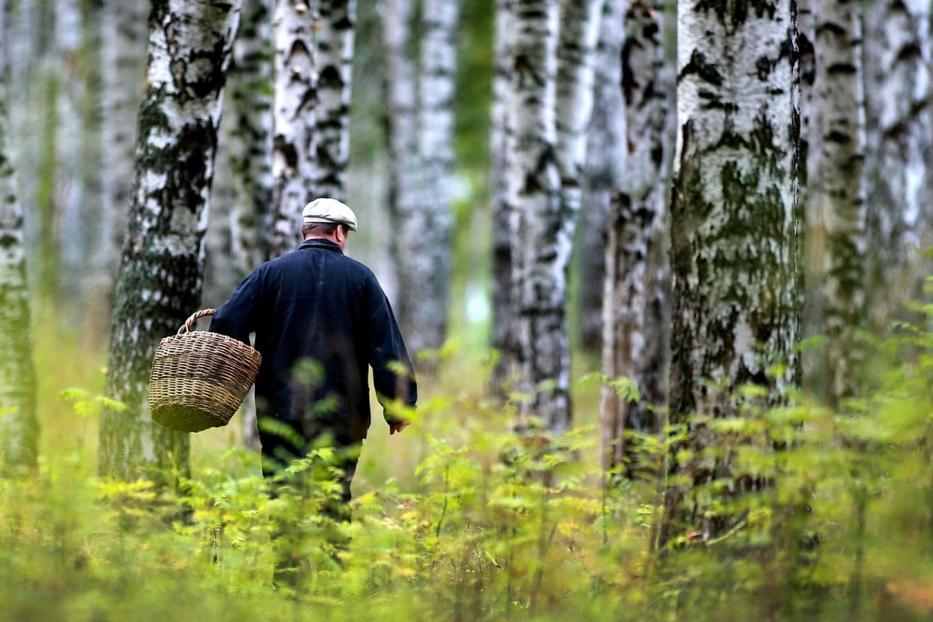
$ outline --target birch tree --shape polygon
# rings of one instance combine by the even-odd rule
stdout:
[[[511,235],[507,195],[508,187],[506,152],[510,85],[510,45],[513,26],[511,16],[513,0],[497,0],[495,10],[494,42],[493,59],[495,64],[492,86],[493,91],[490,124],[490,189],[492,220],[492,347],[497,351],[500,358],[493,372],[492,384],[496,387],[503,385],[508,378],[514,353],[514,346],[512,342],[511,265]]]
[[[299,239],[302,209],[307,202],[319,196],[345,197],[346,171],[349,155],[349,110],[356,11],[356,0],[321,0],[309,3],[304,0],[277,0],[275,17],[275,71],[273,169],[274,180],[271,255],[277,256],[293,248]]]
[[[35,467],[37,456],[38,424],[35,408],[35,376],[32,358],[30,331],[30,314],[25,251],[23,239],[23,210],[17,199],[14,173],[9,150],[9,114],[8,105],[10,0],[0,0],[0,197],[4,197],[0,204],[0,468]]]
[[[671,218],[673,289],[672,353],[670,416],[673,423],[687,423],[695,413],[717,418],[741,415],[730,395],[743,384],[760,385],[766,404],[782,402],[785,388],[797,380],[797,363],[794,349],[798,336],[799,224],[796,169],[798,165],[798,73],[794,0],[780,0],[765,4],[686,2],[678,3],[678,41],[677,140]],[[663,538],[669,538],[682,521],[695,527],[706,541],[732,526],[731,518],[683,499],[684,491],[676,486],[669,489],[666,502],[667,520]],[[714,466],[676,451],[669,457],[672,476],[690,481],[694,487],[731,476],[730,458],[716,458]],[[699,423],[689,423],[689,446],[695,457],[712,439],[712,429]],[[722,494],[737,494],[748,482],[736,478]]]
[[[580,216],[580,230],[577,236],[577,274],[580,327],[580,345],[584,351],[599,352],[602,344],[604,279],[605,275],[605,252],[611,197],[620,180],[627,151],[625,144],[625,118],[621,87],[621,60],[623,47],[626,0],[605,0],[596,55],[594,83],[594,103],[587,140],[586,159],[583,184],[583,210]]]
[[[272,170],[273,101],[273,0],[245,0],[242,19],[234,47],[229,80],[229,97],[230,109],[226,123],[230,124],[230,161],[236,194],[231,225],[232,256],[237,276],[242,278],[260,264],[268,255],[268,237],[265,232],[269,223],[274,188]]]
[[[819,5],[816,48],[816,106],[820,107],[821,143],[819,184],[812,188],[815,226],[808,232],[825,251],[813,277],[821,284],[817,309],[825,332],[829,339],[822,366],[827,377],[822,382],[832,403],[852,392],[856,359],[853,330],[860,324],[864,300],[864,230],[865,208],[862,171],[865,153],[864,116],[861,76],[860,3],[856,0],[825,0]]]
[[[386,48],[388,144],[391,163],[389,209],[394,231],[392,253],[397,273],[398,289],[397,309],[400,325],[413,352],[441,347],[446,336],[449,292],[451,205],[449,184],[453,158],[453,109],[457,60],[456,29],[459,20],[460,0],[425,0],[421,7],[420,46],[414,45],[412,26],[416,7],[410,0],[387,0],[384,9],[384,35]],[[420,51],[418,57],[412,54],[413,47]]]
[[[83,287],[84,258],[88,241],[81,236],[84,203],[81,173],[83,139],[81,113],[84,96],[86,68],[82,52],[82,27],[81,10],[78,0],[63,0],[55,4],[55,24],[56,62],[60,83],[56,98],[55,177],[56,230],[58,263],[62,272],[74,276],[61,280],[59,293],[64,301],[77,300]]]
[[[669,359],[670,283],[667,236],[667,184],[674,142],[668,132],[672,103],[673,72],[667,67],[664,40],[664,9],[662,0],[631,3],[626,10],[620,84],[625,103],[618,113],[625,116],[627,157],[613,194],[608,230],[604,303],[603,372],[610,379],[625,377],[635,381],[641,399],[634,403],[621,398],[616,390],[608,387],[603,390],[601,407],[604,466],[609,469],[621,464],[626,455],[623,431],[628,430],[644,433],[657,432],[660,428],[657,410],[667,403],[667,376]]]
[[[147,56],[147,18],[150,3],[145,0],[102,0],[101,17],[102,44],[101,59],[101,107],[104,121],[101,126],[102,156],[102,168],[107,173],[101,176],[102,201],[99,224],[100,233],[94,260],[95,270],[100,276],[97,296],[109,297],[115,279],[133,191],[133,167],[137,125],[136,116],[143,98]]]
[[[926,84],[930,78],[920,79],[928,70],[924,56],[924,15],[929,9],[929,2],[914,0],[886,0],[865,4],[864,71],[865,91],[871,90],[872,96],[865,98],[866,115],[866,176],[867,184],[866,243],[871,252],[866,254],[866,276],[869,318],[876,329],[881,329],[896,315],[897,306],[914,296],[915,274],[911,264],[917,264],[916,255],[920,246],[924,204],[930,202],[929,188],[924,189],[922,182],[925,170],[924,149],[929,131],[931,105]]]
[[[316,34],[317,43],[316,62],[318,67],[317,104],[315,119],[313,154],[313,165],[314,191],[316,196],[330,196],[344,201],[346,197],[346,173],[349,157],[349,141],[350,105],[356,17],[356,0],[320,0],[320,30]]]
[[[275,33],[275,59],[273,165],[274,189],[270,249],[271,256],[278,256],[294,248],[300,238],[301,212],[305,204],[314,198],[315,173],[312,149],[314,142],[315,117],[318,98],[315,54],[318,13],[304,0],[276,0],[274,23]]]
[[[588,130],[593,110],[594,59],[599,36],[599,26],[604,0],[577,2],[565,0],[561,3],[560,36],[558,51],[558,76],[557,80],[558,102],[558,157],[561,170],[561,200],[571,217],[565,220],[565,234],[570,236],[569,248],[573,249],[576,215],[579,211],[583,195]]]
[[[559,4],[553,0],[517,0],[514,5],[513,41],[510,57],[509,135],[506,152],[509,174],[509,200],[511,216],[514,323],[520,392],[527,395],[522,404],[523,419],[536,414],[549,430],[560,435],[571,423],[569,387],[569,348],[566,323],[567,274],[577,211],[579,207],[580,176],[585,156],[585,133],[591,111],[592,67],[601,2]],[[558,88],[558,71],[566,84]]]
[[[208,0],[172,0],[154,4],[149,20],[149,58],[145,97],[139,113],[135,189],[116,291],[107,377],[107,395],[125,404],[126,411],[108,410],[101,420],[99,467],[103,475],[128,478],[142,474],[150,467],[185,469],[189,437],[154,424],[149,418],[146,397],[148,370],[159,339],[173,333],[199,303],[204,263],[204,237],[225,78],[240,11],[239,3],[219,3]]]

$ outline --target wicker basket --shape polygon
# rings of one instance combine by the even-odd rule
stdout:
[[[193,330],[198,319],[215,314],[214,308],[195,312],[179,330],[177,335],[163,339],[157,348],[150,375],[149,403],[152,419],[164,426],[180,431],[193,432],[226,425],[235,413],[256,378],[261,362],[261,356],[258,351],[238,340],[213,332],[197,332]]]

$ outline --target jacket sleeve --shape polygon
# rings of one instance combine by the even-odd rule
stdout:
[[[237,339],[249,345],[249,334],[255,331],[258,318],[261,288],[261,277],[260,270],[256,270],[244,279],[226,302],[216,312],[211,323],[209,331],[219,333]]]
[[[417,386],[414,369],[388,299],[373,276],[368,287],[368,306],[370,311],[371,347],[369,355],[369,363],[373,370],[374,383],[379,401],[385,409],[387,403],[397,400],[408,406],[415,406],[417,399]],[[398,419],[386,411],[386,419],[391,422]]]

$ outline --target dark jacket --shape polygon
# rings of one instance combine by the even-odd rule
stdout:
[[[357,439],[365,438],[370,422],[368,367],[372,365],[375,389],[384,407],[388,400],[399,400],[412,407],[418,399],[412,365],[388,300],[371,269],[344,255],[338,245],[326,239],[310,239],[301,244],[298,249],[264,264],[247,277],[215,315],[210,330],[249,343],[249,333],[256,332],[255,346],[263,358],[256,384],[258,417],[272,417],[312,436],[311,429]]]

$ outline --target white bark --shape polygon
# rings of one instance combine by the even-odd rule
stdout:
[[[892,319],[902,314],[899,306],[915,294],[917,253],[921,243],[922,216],[926,203],[933,202],[922,183],[925,170],[924,153],[929,127],[931,106],[928,100],[928,59],[924,57],[925,16],[930,2],[914,0],[885,0],[865,4],[864,82],[866,91],[872,95],[865,98],[867,139],[866,148],[867,211],[866,218],[866,246],[873,250],[866,255],[866,271],[869,320],[876,329],[885,329]]]
[[[225,78],[240,12],[239,3],[219,3],[208,0],[171,0],[154,4],[149,23],[149,57],[146,92],[139,116],[135,189],[116,293],[107,381],[107,394],[127,405],[127,412],[106,412],[101,421],[99,460],[101,473],[124,478],[137,476],[151,466],[186,469],[188,436],[167,430],[149,420],[146,393],[149,367],[158,340],[173,333],[199,303],[204,268],[204,237]]]
[[[818,185],[813,188],[813,228],[808,232],[818,245],[826,249],[817,266],[814,279],[821,284],[817,306],[824,330],[829,339],[823,363],[826,376],[823,384],[831,401],[852,393],[857,360],[853,331],[861,322],[864,299],[864,231],[865,207],[862,170],[865,151],[865,125],[861,73],[860,3],[856,0],[826,0],[820,3],[817,31],[816,105],[820,107],[821,135],[820,173]]]
[[[798,365],[794,350],[798,337],[799,224],[797,182],[799,128],[798,73],[794,0],[780,0],[762,4],[690,2],[678,3],[678,128],[671,219],[672,268],[674,289],[670,413],[672,423],[690,423],[690,447],[699,451],[711,434],[709,428],[689,421],[692,413],[722,418],[741,415],[732,396],[741,385],[756,384],[766,391],[765,403],[778,403],[785,399],[784,389],[797,381]],[[706,540],[732,527],[732,518],[699,507],[682,501],[683,489],[673,486],[666,501],[668,516],[662,540],[668,539],[681,520],[700,530]],[[711,465],[694,459],[683,462],[676,451],[670,456],[671,470],[698,485],[729,476],[732,466],[727,456]],[[737,479],[724,493],[740,491],[745,483]],[[769,368],[777,360],[787,366]]]
[[[300,240],[301,212],[305,204],[314,198],[315,171],[312,148],[314,141],[315,118],[318,97],[315,52],[318,15],[316,3],[305,0],[276,0],[274,23],[275,33],[275,58],[273,174],[275,180],[270,245],[271,256],[278,256],[294,248]]]
[[[451,216],[450,178],[453,161],[453,108],[457,60],[456,29],[459,20],[460,0],[425,0],[420,26],[420,57],[412,57],[413,43],[411,25],[415,8],[411,0],[387,0],[384,7],[384,31],[387,59],[387,106],[390,165],[390,214],[393,225],[392,253],[398,279],[397,313],[401,328],[413,353],[441,347],[446,336],[449,292]]]
[[[576,226],[576,213],[580,210],[584,189],[588,130],[593,110],[594,61],[600,33],[600,24],[604,0],[564,0],[561,5],[560,36],[558,51],[558,157],[561,169],[562,184],[561,197],[566,209],[571,213],[571,217],[565,220],[566,234],[570,236],[572,249]],[[584,323],[584,340],[586,336],[586,315],[580,318]],[[597,275],[588,275],[588,279],[598,279]],[[587,211],[593,208],[588,205]]]
[[[679,7],[678,56],[679,78],[677,151],[673,205],[672,250],[675,282],[674,355],[676,364],[672,376],[672,415],[694,412],[729,413],[729,407],[697,384],[702,378],[733,388],[745,382],[760,382],[773,388],[775,398],[794,376],[796,365],[790,364],[782,377],[766,379],[764,363],[755,356],[760,352],[794,361],[792,349],[797,337],[798,238],[796,169],[797,65],[787,43],[795,32],[788,0],[779,1],[773,14],[751,11],[737,26],[730,23],[735,17],[689,6]],[[765,281],[762,266],[773,272],[776,282]],[[760,59],[771,60],[768,68]]]
[[[556,92],[559,7],[556,0],[516,0],[513,6],[514,26],[510,62],[511,72],[506,159],[509,171],[508,194],[512,239],[513,307],[519,392],[525,394],[521,409],[523,420],[535,414],[549,430],[559,434],[570,425],[569,352],[565,318],[566,286],[564,263],[570,251],[561,220],[565,216],[561,196],[560,170],[557,158]]]
[[[0,468],[35,467],[37,455],[38,423],[35,410],[35,377],[32,359],[30,332],[30,315],[25,252],[23,238],[23,214],[21,205],[17,200],[14,172],[10,158],[8,101],[10,4],[8,0],[0,0],[0,198],[0,317]]]
[[[76,301],[85,285],[85,270],[84,259],[89,241],[84,239],[82,226],[84,201],[81,174],[84,147],[81,120],[82,101],[84,97],[86,67],[83,63],[81,44],[82,24],[79,0],[63,0],[55,4],[55,55],[60,85],[57,100],[55,183],[55,197],[58,224],[56,231],[60,270],[72,277],[61,281],[59,291],[63,301]]]
[[[673,136],[669,133],[674,79],[672,68],[667,67],[664,39],[665,24],[663,1],[630,3],[625,15],[625,41],[622,56],[621,90],[624,97],[623,108],[617,113],[625,116],[627,156],[613,193],[606,251],[606,273],[604,297],[603,371],[608,378],[628,377],[638,386],[642,401],[634,404],[621,399],[615,390],[607,387],[603,391],[601,407],[604,467],[611,468],[621,464],[625,455],[624,430],[646,433],[661,430],[657,414],[667,401],[667,384],[670,312],[670,273],[667,232],[667,188],[673,149]]]
[[[272,21],[274,0],[246,0],[239,32],[235,43],[229,81],[229,94],[230,110],[224,123],[230,127],[230,161],[236,194],[231,221],[231,251],[236,275],[241,278],[257,267],[268,255],[268,237],[266,232],[270,223],[274,189],[272,154],[273,118],[273,58],[274,50]]]
[[[604,0],[562,0],[560,7],[557,89],[557,154],[561,175],[561,200],[567,216],[561,220],[562,236],[570,239],[560,242],[559,247],[571,248],[577,213],[580,209],[582,175],[586,160],[587,133],[593,109],[594,60],[600,29],[600,21]],[[561,257],[559,261],[569,262],[569,257]]]
[[[315,61],[318,67],[317,106],[315,117],[313,164],[314,191],[317,196],[329,196],[344,201],[346,197],[346,173],[350,152],[349,114],[352,79],[352,66],[355,38],[356,0],[320,0],[320,29],[316,35],[317,47]]]
[[[102,126],[102,169],[107,172],[101,176],[102,198],[99,241],[94,258],[95,271],[101,276],[96,293],[100,298],[109,299],[119,264],[119,257],[126,229],[127,216],[132,200],[134,151],[136,142],[137,116],[143,96],[146,70],[147,39],[146,28],[149,4],[146,0],[103,0],[101,14],[102,45],[101,88]]]
[[[600,23],[600,33],[596,52],[594,86],[594,103],[587,140],[586,159],[583,182],[583,210],[580,216],[581,224],[575,245],[577,249],[577,277],[579,296],[580,340],[584,351],[599,352],[602,342],[603,293],[605,276],[605,253],[611,196],[620,179],[627,150],[625,146],[625,118],[621,87],[621,60],[624,35],[624,18],[627,2],[623,0],[605,0]]]
[[[495,387],[501,386],[508,378],[514,353],[512,328],[511,279],[511,238],[507,197],[508,169],[506,155],[510,81],[510,47],[513,28],[511,14],[513,0],[497,0],[496,4],[493,58],[494,62],[493,89],[490,125],[490,192],[492,216],[492,290],[493,308],[492,331],[492,347],[499,353],[500,359],[494,371],[492,382]]]

